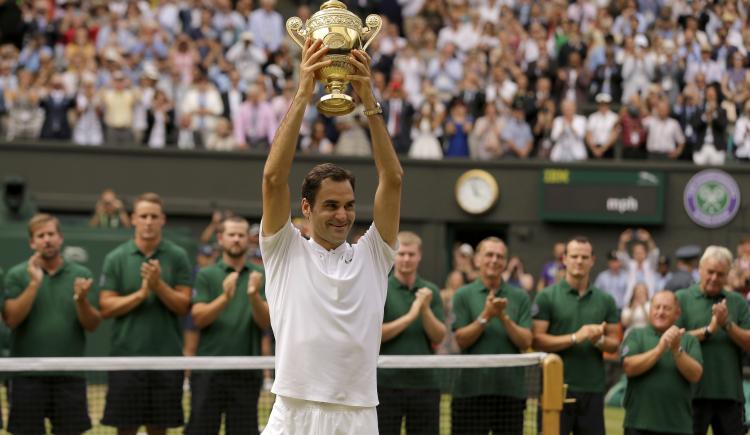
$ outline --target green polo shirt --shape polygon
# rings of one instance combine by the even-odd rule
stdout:
[[[75,263],[63,262],[62,266],[52,275],[45,273],[30,312],[23,322],[10,332],[10,356],[15,357],[80,357],[84,355],[86,339],[85,331],[80,323],[75,309],[74,292],[74,283],[76,278],[91,278],[92,274],[88,269]],[[5,279],[4,301],[20,297],[29,284],[30,280],[27,270],[27,262],[23,262],[10,269]],[[97,290],[93,287],[87,296],[91,302],[97,297]]]
[[[10,331],[5,322],[0,322],[0,356],[5,357],[9,356],[10,335]],[[0,314],[2,311],[5,299],[4,282],[4,272],[2,268],[0,268]]]
[[[263,268],[248,262],[244,266],[240,272],[234,296],[211,324],[201,329],[197,356],[256,356],[261,355],[261,338],[262,332],[253,319],[252,310],[246,290],[250,273],[256,271],[263,273]],[[193,303],[209,303],[223,294],[223,280],[235,270],[220,259],[216,264],[200,270],[196,279]],[[261,297],[265,300],[264,286],[259,290]]]
[[[432,291],[432,297],[430,308],[432,312],[439,321],[444,321],[443,307],[438,287],[434,284],[417,276],[414,285],[410,287],[402,283],[392,273],[388,281],[387,297],[385,302],[383,323],[391,322],[405,315],[410,309],[416,297],[416,291],[421,288],[426,287]],[[380,354],[387,355],[429,355],[434,353],[432,345],[425,331],[420,317],[412,323],[397,336],[386,342],[381,342]],[[439,372],[432,369],[378,369],[378,385],[389,388],[440,389]]]
[[[155,293],[151,292],[148,298],[131,311],[114,319],[112,337],[111,356],[182,356],[182,329],[178,316],[167,308]],[[115,291],[122,296],[131,294],[139,290],[142,280],[140,272],[141,264],[151,259],[159,260],[161,268],[161,279],[171,288],[178,286],[191,286],[191,267],[185,250],[170,241],[162,239],[154,253],[149,258],[142,254],[132,239],[110,252],[105,258],[100,286],[102,290]]]
[[[563,279],[557,283],[543,289],[536,298],[532,311],[535,320],[549,321],[548,333],[552,335],[572,334],[585,324],[600,324],[604,322],[616,325],[619,321],[616,305],[612,296],[592,286],[588,288],[582,296]],[[589,339],[557,352],[564,362],[564,379],[572,392],[605,392],[605,366],[601,352]]]
[[[704,399],[725,399],[744,402],[744,396],[742,386],[742,350],[737,344],[733,342],[724,329],[720,328],[708,339],[701,342],[704,364],[703,376],[697,386],[694,397]],[[677,292],[677,297],[680,303],[682,313],[676,324],[689,330],[706,327],[710,322],[712,305],[726,298],[729,314],[729,319],[738,326],[745,329],[750,328],[750,317],[747,304],[740,294],[723,290],[720,294],[713,298],[705,296],[701,290],[698,283]]]
[[[454,386],[454,397],[465,397],[481,395],[503,395],[521,398],[526,397],[526,390],[523,368],[482,368],[480,369],[459,369]],[[488,290],[479,278],[472,283],[457,289],[453,299],[453,308],[455,316],[454,331],[473,323],[484,309],[488,294]],[[485,326],[484,331],[473,345],[461,352],[465,354],[477,355],[482,354],[518,354],[525,350],[518,349],[510,338],[499,319],[495,317],[489,320]],[[532,321],[530,311],[530,301],[526,292],[503,281],[495,296],[508,299],[505,311],[512,321],[521,327],[530,329]]]
[[[629,378],[625,398],[625,412],[624,428],[665,433],[692,434],[692,386],[679,372],[671,351],[665,351],[653,367],[641,375]],[[641,354],[651,350],[657,346],[661,336],[651,325],[645,327],[632,329],[628,334],[621,347],[621,357],[625,357]],[[687,354],[702,365],[702,355],[699,340],[688,334],[684,334],[680,344]]]

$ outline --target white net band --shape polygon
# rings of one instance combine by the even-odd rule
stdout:
[[[78,358],[0,358],[0,372],[71,371],[115,371],[138,370],[244,370],[273,369],[275,358],[271,357],[82,357]],[[406,368],[410,367],[429,368],[491,368],[531,366],[540,364],[546,355],[545,353],[526,353],[514,355],[437,355],[379,356],[378,368]]]

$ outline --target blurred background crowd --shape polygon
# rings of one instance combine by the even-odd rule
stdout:
[[[750,45],[747,4],[739,1],[671,0],[385,0],[373,1],[349,0],[346,6],[360,17],[376,12],[385,18],[383,29],[371,46],[376,96],[382,101],[389,132],[399,153],[416,158],[528,159],[537,158],[565,161],[614,158],[683,160],[712,165],[750,158],[750,85],[747,50]],[[0,0],[0,140],[61,140],[83,145],[220,150],[267,149],[295,91],[299,49],[286,34],[285,19],[294,14],[306,20],[320,7],[320,2],[257,0],[113,0]],[[368,155],[371,148],[360,109],[348,116],[326,119],[311,107],[306,115],[299,146],[303,153]]]

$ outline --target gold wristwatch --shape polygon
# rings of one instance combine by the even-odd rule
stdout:
[[[364,115],[369,117],[370,116],[383,113],[382,107],[381,107],[380,103],[376,102],[374,108],[372,109],[362,111]]]

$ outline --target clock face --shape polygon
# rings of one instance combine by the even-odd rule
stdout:
[[[481,170],[471,170],[460,177],[456,185],[456,198],[459,205],[464,211],[473,214],[480,214],[486,212],[497,202],[499,191],[496,181],[492,175],[485,171]]]

